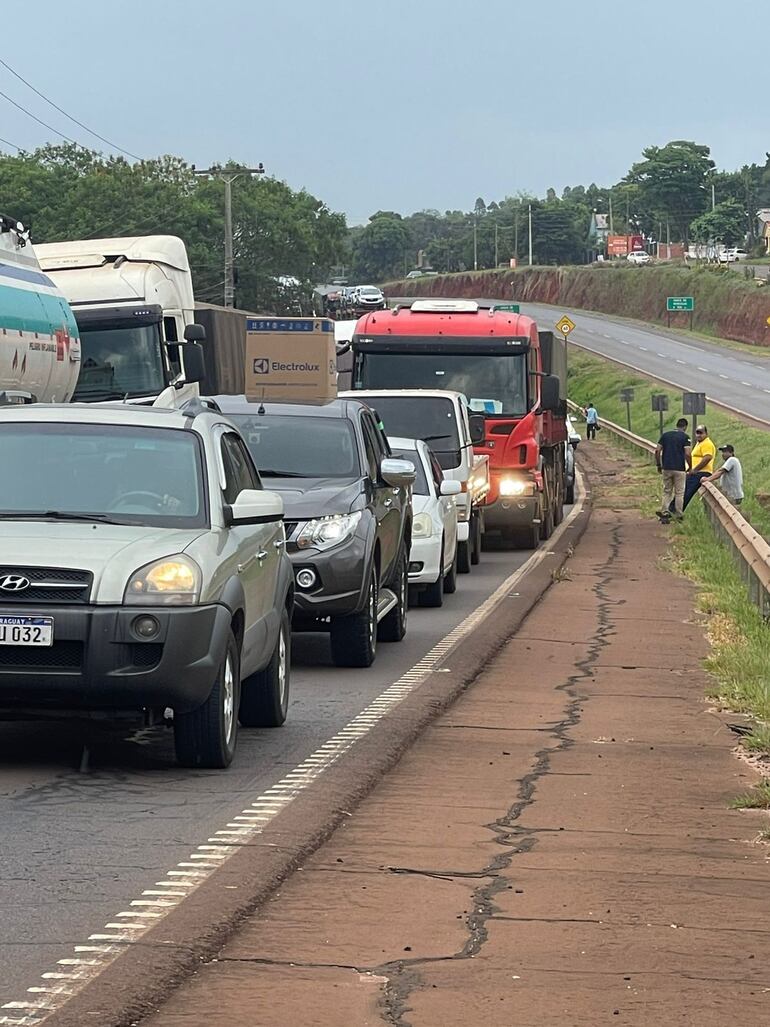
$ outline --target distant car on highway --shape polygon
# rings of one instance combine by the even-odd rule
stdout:
[[[234,756],[239,718],[243,726],[279,726],[286,718],[289,686],[290,622],[294,587],[291,566],[284,550],[283,501],[275,492],[265,491],[244,442],[231,421],[198,403],[198,409],[164,410],[129,405],[15,406],[0,408],[0,477],[13,484],[0,501],[0,715],[71,713],[137,717],[148,723],[163,720],[167,708],[173,710],[175,749],[180,764],[196,767],[226,767]]]
[[[377,287],[365,285],[357,287],[353,292],[352,303],[356,310],[364,312],[371,310],[384,309],[387,307],[387,301],[381,290]]]
[[[718,261],[721,263],[730,263],[734,262],[747,261],[749,258],[748,252],[743,249],[735,247],[731,247],[721,251],[718,256]]]
[[[455,593],[457,584],[457,508],[453,497],[460,494],[463,485],[458,481],[445,478],[438,460],[424,441],[390,437],[389,441],[394,456],[410,461],[416,469],[416,478],[412,491],[413,514],[412,535],[409,562],[409,586],[416,593],[419,605],[429,607],[442,607],[444,595]]]
[[[284,498],[287,550],[293,566],[296,585],[293,627],[298,630],[329,632],[333,660],[338,666],[367,667],[374,661],[378,641],[400,641],[406,633],[408,597],[408,566],[413,523],[410,488],[416,478],[413,464],[394,458],[372,411],[361,402],[339,399],[322,406],[254,403],[241,396],[221,396],[214,401],[240,429],[263,478]]]
[[[411,279],[429,276],[435,276],[439,273],[434,270],[429,268],[425,269],[412,269],[406,276],[407,279]]]
[[[627,261],[636,265],[645,265],[651,262],[650,254],[645,251],[639,250],[638,251],[634,251],[628,254]]]

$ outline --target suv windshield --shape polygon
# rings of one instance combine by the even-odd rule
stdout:
[[[207,526],[201,454],[197,435],[182,430],[124,425],[7,422],[0,424],[0,479],[9,485],[0,501],[0,518],[60,516],[65,519],[101,520],[173,528],[194,528]]]
[[[113,398],[148,396],[157,395],[167,386],[161,348],[160,323],[146,325],[91,323],[79,324],[81,339],[82,353],[80,374],[73,398],[74,402],[98,401]]]
[[[471,410],[495,416],[519,417],[527,412],[526,357],[524,353],[502,354],[395,352],[365,352],[358,355],[356,387],[366,389],[443,389],[460,392],[467,400]]]
[[[431,397],[395,396],[372,396],[363,400],[376,410],[383,423],[386,434],[390,436],[411,439],[417,438],[426,441],[438,458],[442,468],[449,469],[459,466],[461,459],[459,438],[453,401],[449,398]]]
[[[349,420],[333,417],[293,416],[226,413],[227,418],[237,425],[248,446],[255,463],[262,477],[345,478],[357,478],[361,475],[358,449],[354,429]]]

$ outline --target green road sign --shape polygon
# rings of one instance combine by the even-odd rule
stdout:
[[[667,312],[679,311],[694,312],[694,298],[691,296],[669,296],[667,299]]]
[[[502,311],[520,314],[520,305],[515,303],[509,303],[507,304],[496,304],[492,307],[493,311]]]

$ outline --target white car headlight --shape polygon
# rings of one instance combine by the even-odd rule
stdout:
[[[533,484],[522,479],[504,478],[500,481],[499,490],[500,496],[520,496],[533,494]]]
[[[362,517],[360,510],[349,514],[336,515],[312,520],[306,523],[297,536],[296,543],[299,549],[316,548],[322,550],[327,550],[349,539],[354,533]]]
[[[432,519],[428,513],[421,513],[414,517],[412,528],[412,537],[416,539],[419,538],[428,538],[432,536],[434,527]]]
[[[200,597],[202,572],[197,564],[187,556],[180,554],[155,561],[141,568],[132,575],[125,590],[124,603],[130,605],[195,605]]]

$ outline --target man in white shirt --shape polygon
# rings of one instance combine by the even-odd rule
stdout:
[[[735,455],[734,447],[729,444],[718,448],[723,458],[723,465],[704,480],[714,482],[721,480],[721,487],[724,494],[735,506],[740,506],[744,498],[742,465]]]

